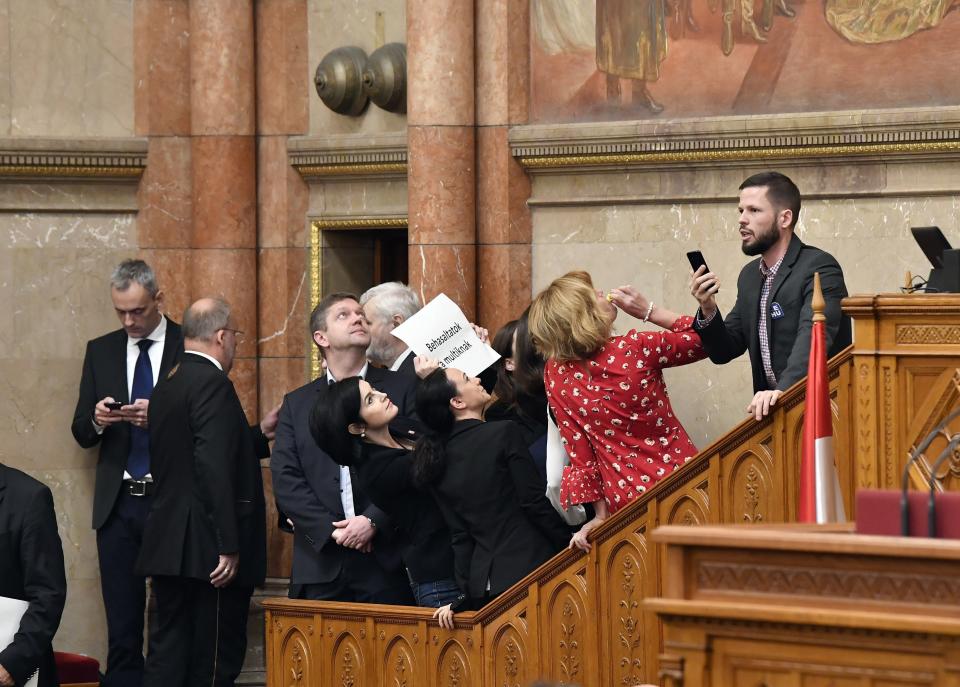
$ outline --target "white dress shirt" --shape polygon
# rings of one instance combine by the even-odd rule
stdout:
[[[356,515],[352,490],[352,481],[349,466],[340,466],[340,495],[345,518],[353,517]],[[356,376],[365,378],[368,371],[369,363],[365,363]],[[333,377],[328,367],[326,374],[326,379],[328,384],[338,381]]]

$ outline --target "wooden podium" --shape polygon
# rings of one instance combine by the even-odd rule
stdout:
[[[652,538],[666,547],[661,598],[648,598],[643,605],[657,614],[663,624],[663,651],[660,662],[661,684],[673,687],[884,687],[960,685],[960,541],[855,535],[850,526],[785,525],[755,526],[660,527]]]

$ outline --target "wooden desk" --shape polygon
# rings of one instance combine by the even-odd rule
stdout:
[[[903,687],[907,685],[960,686],[960,541],[854,535],[848,526],[779,526],[662,527],[653,532],[653,540],[667,545],[661,597],[643,602],[663,621],[664,651],[660,658],[661,683],[671,687]]]

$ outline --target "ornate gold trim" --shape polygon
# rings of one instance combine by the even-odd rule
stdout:
[[[383,175],[400,174],[405,175],[407,171],[407,162],[377,162],[375,163],[320,164],[293,165],[296,170],[302,177],[307,178],[366,175]]]
[[[334,218],[323,218],[312,220],[311,227],[316,230],[339,230],[362,229],[405,229],[409,226],[407,217],[395,216],[391,217]]]
[[[321,283],[321,263],[320,259],[321,245],[321,235],[322,229],[316,222],[312,222],[310,233],[310,252],[309,256],[310,282],[310,311],[313,311],[320,299]],[[321,370],[319,352],[313,341],[308,342],[310,359],[311,380],[318,378]]]
[[[128,166],[96,166],[38,165],[0,164],[0,177],[12,177],[59,178],[128,178],[132,179],[139,178],[145,169],[144,165]]]
[[[860,144],[790,147],[761,147],[715,150],[673,151],[667,152],[659,151],[624,153],[607,153],[576,155],[545,155],[518,157],[518,162],[526,169],[541,169],[561,167],[612,166],[646,164],[753,161],[851,156],[960,153],[960,140],[894,143]]]

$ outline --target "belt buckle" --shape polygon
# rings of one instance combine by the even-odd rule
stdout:
[[[136,497],[145,497],[147,490],[147,480],[132,480],[128,482],[129,488],[129,494]]]

